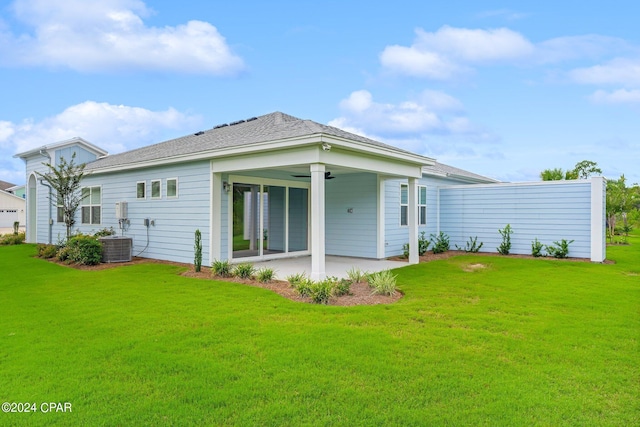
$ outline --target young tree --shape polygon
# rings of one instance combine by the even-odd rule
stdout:
[[[572,172],[577,177],[572,179],[587,179],[591,176],[595,174],[602,174],[602,170],[597,167],[597,163],[592,161],[586,160],[577,163]]]
[[[637,208],[640,198],[640,193],[637,186],[627,187],[625,175],[621,175],[620,179],[607,181],[606,202],[606,212],[609,235],[611,242],[613,242],[616,225],[618,218],[622,218],[627,228],[627,220],[627,214],[631,211]]]
[[[564,174],[563,170],[560,168],[556,168],[552,169],[547,169],[543,170],[540,174],[540,178],[544,181],[548,181],[563,180],[565,175]]]
[[[82,200],[79,190],[81,181],[85,175],[85,164],[75,165],[75,158],[76,156],[75,151],[68,163],[62,156],[58,165],[54,166],[49,163],[42,163],[49,169],[48,173],[35,172],[37,175],[50,186],[55,194],[51,195],[50,203],[55,207],[61,206],[66,230],[67,239],[71,238],[71,232],[72,228],[75,223],[75,215]]]

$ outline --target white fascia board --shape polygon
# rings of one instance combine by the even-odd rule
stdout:
[[[49,145],[46,145],[21,153],[16,154],[12,157],[17,158],[24,158],[29,157],[36,154],[39,154],[41,150],[49,151],[58,149],[69,145],[78,144],[85,147],[99,156],[106,156],[108,152],[87,141],[80,137],[75,137],[70,139],[57,142]]]
[[[3,190],[0,190],[0,195],[2,195],[4,197],[12,198],[18,200],[25,202],[25,201],[26,200],[21,197]]]
[[[520,182],[502,182],[479,184],[474,184],[473,187],[475,188],[490,187],[512,187],[535,186],[542,186],[565,185],[590,185],[590,181],[583,179],[578,179],[576,180],[568,180],[546,181]],[[445,185],[439,188],[446,188],[467,187],[467,185]]]

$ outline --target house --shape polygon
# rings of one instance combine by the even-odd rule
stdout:
[[[103,150],[78,137],[16,155],[25,161],[27,176],[27,241],[50,242],[64,236],[63,218],[56,218],[49,203],[49,192],[37,178],[36,171],[46,171],[42,161],[69,159],[74,151],[78,162],[87,162],[82,191],[84,196],[76,228],[85,233],[112,226],[120,235],[132,237],[134,255],[192,263],[195,229],[202,231],[204,265],[216,260],[249,261],[306,255],[312,256],[312,279],[325,276],[325,254],[381,259],[402,254],[404,245],[409,242],[409,262],[418,263],[417,242],[419,234],[448,233],[453,244],[463,246],[471,235],[485,242],[483,250],[493,251],[501,239],[497,230],[510,223],[513,228],[514,253],[530,253],[530,243],[536,237],[545,243],[565,238],[575,240],[569,255],[604,260],[604,179],[600,178],[571,182],[514,184],[498,182],[377,141],[332,127],[277,112],[218,126],[182,137],[108,157]]]
[[[26,207],[25,199],[14,194],[9,190],[18,187],[14,184],[3,181],[0,181],[0,234],[3,234],[13,232],[15,222],[19,223],[20,227],[24,229],[26,221],[26,215],[25,213]]]

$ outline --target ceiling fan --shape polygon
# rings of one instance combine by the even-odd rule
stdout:
[[[331,176],[331,172],[330,171],[326,171],[328,172],[325,172],[324,176],[326,180],[335,178],[335,176]],[[312,176],[308,175],[291,175],[292,177],[299,178],[309,178]]]

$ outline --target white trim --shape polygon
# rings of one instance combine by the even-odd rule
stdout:
[[[592,177],[591,182],[591,261],[596,262],[603,262],[606,258],[606,236],[605,227],[606,187],[606,180],[602,177]]]
[[[38,214],[38,190],[37,192],[38,184],[37,176],[33,171],[27,180],[26,187],[26,229],[27,227],[26,239],[28,243],[37,243],[38,238],[37,234]],[[30,188],[29,183],[33,177],[34,186],[33,189]],[[31,191],[35,192],[32,197]],[[32,201],[34,206],[31,206]]]
[[[103,196],[103,192],[102,185],[87,185],[80,188],[81,193],[80,214],[80,225],[84,226],[89,225],[103,225],[103,202],[102,204]],[[100,189],[100,204],[93,204],[91,200],[94,187]],[[98,224],[93,222],[93,208],[98,206],[100,207],[100,216]],[[84,224],[83,220],[83,216],[82,209],[85,207],[89,207],[89,222]],[[84,197],[82,197],[82,192],[85,188],[89,189],[89,202],[88,206],[83,203]]]
[[[386,196],[385,192],[386,188],[386,181],[379,175],[377,175],[377,205],[378,209],[377,216],[377,258],[380,259],[385,258],[386,243],[385,228],[385,213],[386,205],[385,207]]]
[[[567,180],[545,181],[523,182],[514,182],[506,183],[500,182],[484,184],[474,184],[470,185],[466,184],[452,185],[443,185],[439,188],[457,188],[461,187],[474,189],[479,188],[511,187],[534,186],[564,185],[584,185],[590,181],[583,179],[578,179],[576,180]]]
[[[150,181],[150,187],[151,191],[150,198],[152,200],[161,200],[162,198],[162,180],[160,179],[155,179]],[[159,195],[156,197],[153,196],[153,185],[154,183],[158,183],[158,189]]]
[[[220,260],[222,253],[221,247],[222,239],[222,214],[221,210],[222,192],[223,191],[222,187],[223,183],[222,178],[222,174],[220,173],[210,171],[210,202],[209,206],[210,214],[210,248],[209,252],[210,256],[209,264],[211,265],[214,260]]]
[[[14,158],[23,158],[28,157],[32,155],[40,153],[41,150],[56,150],[66,146],[70,146],[76,144],[84,146],[98,156],[106,156],[108,152],[93,144],[79,137],[75,137],[73,138],[57,142],[52,144],[39,147],[35,149],[13,155]]]
[[[417,206],[417,178],[409,178],[408,185],[409,206],[408,209],[409,237],[409,264],[415,264],[419,263],[418,244],[418,229]]]
[[[323,280],[326,274],[325,267],[325,168],[324,164],[315,163],[310,165],[311,181],[311,271],[310,278],[313,280]]]
[[[165,190],[166,198],[169,199],[175,199],[179,198],[179,179],[176,177],[172,178],[166,178],[165,181],[165,186],[166,186]],[[170,196],[169,193],[169,187],[168,185],[169,181],[175,181],[175,196]]]
[[[402,227],[408,227],[409,225],[409,187],[408,183],[400,183],[400,194],[399,201],[400,199],[399,208],[399,226]],[[406,206],[407,210],[407,223],[403,225],[402,212],[402,207],[403,207]],[[402,198],[403,187],[407,187],[407,203],[403,203]]]
[[[427,214],[428,216],[427,203],[428,196],[427,193],[427,185],[417,185],[417,194],[418,226],[426,226],[428,221]],[[421,189],[424,189],[425,193],[424,203],[421,203],[420,197]],[[424,217],[425,219],[424,223],[421,222],[421,213],[420,211],[423,206],[425,213]]]

